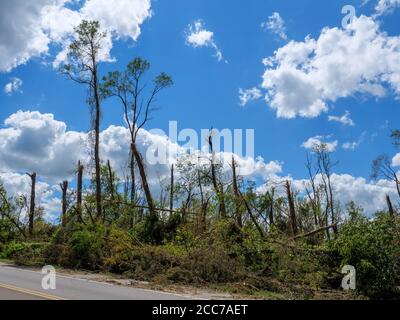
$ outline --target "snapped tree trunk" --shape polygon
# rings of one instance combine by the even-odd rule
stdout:
[[[203,231],[206,231],[207,227],[207,215],[208,199],[206,202],[205,200],[202,183],[200,170],[197,170],[197,175],[199,188],[200,192],[201,206],[201,215],[200,219],[201,225]]]
[[[83,222],[82,211],[82,198],[83,178],[83,172],[84,168],[80,161],[78,163],[78,168],[77,187],[77,210],[78,218],[80,222]]]
[[[151,218],[152,217],[153,218],[157,216],[153,200],[150,189],[148,184],[147,177],[146,175],[142,157],[138,151],[134,142],[133,144],[132,142],[131,147],[132,151],[136,161],[141,179],[142,183],[143,190],[145,194],[146,199],[149,209]]]
[[[386,199],[389,212],[390,216],[394,216],[394,209],[389,195],[386,195]]]
[[[291,187],[289,181],[286,181],[286,189],[288,201],[289,210],[289,214],[291,223],[291,225],[293,236],[296,236],[298,232],[297,222],[295,206],[293,196],[291,189]]]
[[[335,223],[334,205],[333,193],[331,181],[330,175],[328,175],[328,179],[329,197],[330,206],[331,218],[331,223],[333,226],[334,235],[338,233],[338,230]]]
[[[61,222],[63,227],[65,227],[66,223],[67,205],[67,197],[68,185],[68,181],[63,181],[63,183],[59,185],[62,191],[62,215]]]
[[[211,167],[212,181],[215,192],[217,196],[217,199],[219,207],[219,213],[221,218],[226,218],[226,210],[224,196],[223,189],[223,185],[219,186],[216,175],[216,171],[214,158],[215,154],[214,155],[212,136],[210,133],[209,139],[209,143],[210,153],[212,154]]]
[[[111,165],[109,159],[107,162],[108,173],[109,175],[109,181],[110,195],[112,203],[114,203],[115,198],[114,191],[115,193],[114,186],[114,176],[113,174]]]
[[[133,153],[131,151],[130,160],[130,170],[131,178],[130,195],[130,199],[132,204],[136,203],[135,202],[136,195],[135,172],[135,157]]]
[[[270,194],[270,201],[269,216],[269,220],[270,226],[274,225],[274,190],[272,190]]]
[[[236,165],[233,155],[232,158],[232,164],[233,184],[233,188],[235,200],[236,212],[236,219],[239,227],[242,228],[243,226],[242,216],[240,202],[240,198],[238,185],[236,171]]]
[[[27,175],[31,178],[31,195],[30,199],[29,218],[29,228],[28,226],[29,235],[31,236],[33,235],[34,227],[35,204],[35,197],[36,191],[35,193],[36,185],[36,178],[37,176],[35,172],[32,173]]]
[[[170,211],[172,212],[174,207],[173,203],[174,199],[174,165],[172,165],[171,168],[170,185]]]
[[[338,224],[333,224],[335,225],[331,225],[324,227],[322,227],[312,231],[305,234],[298,235],[292,238],[292,240],[301,239],[299,238],[309,237],[326,230],[332,229],[338,226],[336,225]]]

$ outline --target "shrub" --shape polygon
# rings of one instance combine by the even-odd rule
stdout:
[[[341,265],[352,265],[356,268],[357,289],[368,296],[374,298],[391,298],[400,296],[397,288],[400,284],[400,217],[397,216],[393,217],[387,214],[380,214],[371,221],[366,218],[359,215],[354,215],[344,224],[340,233],[334,245],[341,257]]]
[[[9,257],[18,265],[31,266],[41,266],[45,265],[44,253],[48,245],[49,244],[43,243],[22,243],[14,245],[10,248],[12,252]]]
[[[82,268],[92,270],[97,270],[101,269],[102,264],[103,250],[106,244],[106,228],[101,226],[94,226],[90,229],[84,228],[73,233],[69,242],[72,252],[72,258],[77,268]]]
[[[28,245],[27,243],[21,242],[16,242],[14,241],[7,244],[1,246],[1,250],[0,257],[3,259],[12,259],[13,255],[20,251],[24,250]]]

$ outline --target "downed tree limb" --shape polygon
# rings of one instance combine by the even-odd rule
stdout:
[[[95,222],[95,221],[93,217],[91,209],[90,209],[86,203],[84,205],[91,221],[94,226]]]
[[[25,238],[23,239],[27,239],[27,236],[24,227],[20,225],[19,217],[18,220],[13,217],[8,211],[10,208],[9,200],[6,197],[3,193],[0,193],[1,198],[2,196],[3,201],[6,206],[6,211],[5,209],[2,213],[1,211],[1,215],[8,219],[17,229],[22,235]]]
[[[181,213],[181,210],[177,210],[173,209],[173,210],[166,208],[158,208],[154,207],[153,210],[156,211],[162,212],[177,213]],[[138,205],[134,205],[131,207],[141,209],[146,209],[150,210],[150,207],[148,206]],[[185,212],[192,215],[196,215],[198,213],[186,211]]]
[[[252,221],[256,227],[262,239],[266,238],[263,230],[260,226],[253,214],[251,209],[248,203],[244,197],[240,190],[238,190],[240,196]]]
[[[296,237],[291,238],[291,240],[296,240],[302,238],[311,236],[316,234],[327,230],[336,228],[338,224],[337,223],[324,227],[322,227],[307,233],[295,236]]]

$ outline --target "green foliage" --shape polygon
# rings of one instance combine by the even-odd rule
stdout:
[[[71,247],[73,254],[73,260],[78,262],[76,267],[80,268],[84,268],[94,270],[98,270],[101,260],[102,248],[104,245],[104,241],[102,238],[102,234],[98,230],[90,231],[86,229],[83,229],[72,234],[70,242]]]
[[[341,266],[346,265],[351,265],[355,267],[357,275],[357,286],[358,290],[369,296],[376,298],[388,298],[394,296],[399,296],[400,292],[396,288],[400,283],[400,220],[399,216],[391,216],[387,214],[381,214],[370,220],[359,214],[353,212],[350,216],[349,220],[343,225],[334,246],[341,256]]]
[[[18,265],[28,265],[35,266],[44,264],[44,253],[48,245],[49,244],[44,243],[24,242],[11,242],[8,244],[2,246],[0,254],[0,258],[5,259],[11,259]]]
[[[1,247],[1,252],[0,257],[3,259],[10,259],[17,253],[26,249],[27,245],[26,243],[11,241],[13,242],[11,242],[7,244],[3,244]]]
[[[163,240],[164,236],[164,224],[159,220],[157,216],[147,215],[143,220],[134,227],[134,234],[142,241],[148,243],[157,244],[161,244]]]

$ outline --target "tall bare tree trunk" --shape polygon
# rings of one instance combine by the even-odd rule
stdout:
[[[77,187],[77,208],[78,218],[80,222],[83,222],[82,211],[82,199],[83,179],[83,172],[84,168],[80,161],[78,163],[78,168]]]
[[[36,184],[36,179],[37,175],[34,171],[32,174],[27,174],[31,179],[31,195],[30,199],[29,218],[29,226],[28,231],[29,229],[29,235],[31,236],[33,235],[34,225],[35,206]]]
[[[240,197],[237,179],[236,170],[236,163],[233,155],[232,158],[232,164],[233,184],[233,188],[235,199],[236,212],[236,216],[237,222],[239,227],[242,228],[243,226],[242,216],[240,202]]]
[[[174,207],[174,203],[173,205],[174,199],[174,165],[172,165],[171,168],[170,185],[170,212],[172,212]]]
[[[124,189],[124,200],[125,206],[128,202],[128,200],[129,188],[130,180],[129,175],[127,175],[125,176]]]
[[[296,236],[298,232],[297,222],[295,206],[293,196],[291,189],[291,187],[289,181],[286,181],[286,189],[288,201],[289,208],[289,212],[292,230],[293,235]]]
[[[211,131],[209,138],[209,143],[210,153],[212,154],[211,167],[212,181],[215,192],[217,196],[217,199],[219,207],[219,213],[221,218],[226,218],[226,211],[224,195],[223,187],[219,186],[216,175],[216,171],[214,158],[215,154],[214,154],[212,137],[212,133]]]
[[[392,216],[394,216],[394,211],[392,203],[389,195],[386,195],[386,199],[389,212],[390,216],[394,217]]]
[[[198,183],[200,192],[201,206],[201,214],[200,221],[203,231],[206,231],[207,227],[207,213],[208,201],[205,201],[204,193],[201,178],[201,174],[199,169],[198,168],[197,173]]]
[[[62,225],[64,228],[66,224],[67,204],[67,197],[68,185],[68,181],[63,181],[63,183],[59,185],[62,191],[62,215],[61,219]]]
[[[153,217],[157,217],[156,212],[153,200],[150,189],[148,184],[147,177],[146,175],[142,157],[138,151],[136,147],[135,143],[132,143],[131,146],[132,151],[135,157],[142,183],[143,190],[145,194],[146,200],[149,208],[150,214]]]
[[[275,194],[274,190],[272,190],[270,196],[270,200],[271,202],[269,212],[269,220],[270,226],[274,225],[274,192]]]
[[[334,209],[334,205],[333,192],[332,187],[330,173],[328,176],[327,174],[328,180],[329,198],[330,205],[331,219],[331,223],[333,226],[334,235],[338,233],[338,230],[335,221]]]
[[[100,122],[101,114],[100,99],[99,95],[97,66],[96,57],[93,53],[92,59],[92,63],[94,67],[93,74],[93,92],[95,103],[95,129],[94,127],[95,133],[95,146],[94,150],[95,154],[94,153],[95,161],[95,172],[96,194],[96,211],[97,219],[101,218],[103,213],[102,206],[101,181],[101,168],[99,151],[100,139]]]
[[[110,193],[112,203],[114,203],[115,198],[114,189],[114,178],[110,161],[108,159],[107,164],[108,171],[109,177],[109,181]]]
[[[136,192],[136,187],[135,180],[136,182],[135,173],[135,157],[131,151],[130,160],[130,164],[131,182],[131,186],[130,191],[131,189],[130,195],[130,199],[132,204],[135,204]]]

